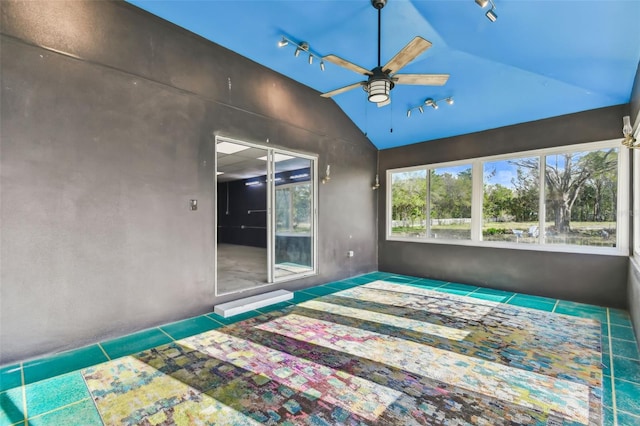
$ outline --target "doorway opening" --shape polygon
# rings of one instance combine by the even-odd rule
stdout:
[[[216,295],[235,293],[315,274],[316,270],[317,194],[316,157],[284,150],[276,149],[221,137],[216,137],[216,238]]]

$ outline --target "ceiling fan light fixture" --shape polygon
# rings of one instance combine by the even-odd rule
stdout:
[[[371,79],[367,84],[368,100],[373,103],[386,102],[389,98],[389,94],[391,87],[391,83],[388,79],[384,78],[380,78],[376,79]]]
[[[475,0],[476,3],[482,8],[486,7],[488,5],[489,1],[490,0]]]

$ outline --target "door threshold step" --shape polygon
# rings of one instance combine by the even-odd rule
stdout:
[[[293,299],[293,293],[286,290],[278,290],[270,292],[235,300],[214,306],[214,313],[226,318],[253,310],[274,304]]]

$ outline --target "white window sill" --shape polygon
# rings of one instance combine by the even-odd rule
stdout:
[[[520,243],[504,242],[484,241],[480,242],[468,240],[434,239],[420,239],[404,237],[388,236],[385,240],[390,241],[433,244],[458,245],[462,246],[483,247],[534,251],[567,253],[618,256],[629,256],[629,249],[621,249],[614,247],[575,246],[571,245],[551,244],[547,245]]]

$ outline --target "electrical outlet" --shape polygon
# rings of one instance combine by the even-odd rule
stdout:
[[[347,253],[347,257],[354,257],[354,252],[353,250],[349,250]]]

